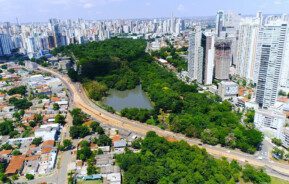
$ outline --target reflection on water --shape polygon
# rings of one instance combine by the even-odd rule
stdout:
[[[117,111],[120,111],[125,108],[138,108],[151,109],[153,108],[151,103],[149,99],[145,93],[143,91],[141,87],[141,85],[140,85],[135,88],[135,89],[123,91],[119,91],[114,89],[110,89],[109,92],[110,95],[103,100],[104,104],[105,104],[112,107]]]

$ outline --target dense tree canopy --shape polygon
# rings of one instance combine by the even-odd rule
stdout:
[[[9,103],[14,106],[15,106],[15,108],[22,110],[24,110],[30,108],[33,104],[25,98],[21,99],[18,99],[14,97],[13,97],[9,99]]]
[[[72,45],[67,47],[57,48],[54,52],[62,52],[78,59],[78,69],[80,74],[78,77],[83,83],[90,97],[96,100],[100,99],[106,94],[106,90],[110,88],[114,88],[122,90],[133,88],[141,82],[143,90],[147,93],[154,105],[154,110],[151,111],[139,109],[126,109],[121,112],[122,116],[156,125],[175,132],[182,133],[190,137],[200,138],[203,142],[214,145],[219,144],[233,148],[239,148],[243,151],[253,153],[258,149],[259,145],[262,141],[263,135],[252,127],[245,127],[240,124],[240,115],[233,111],[230,102],[221,102],[219,97],[207,92],[198,94],[197,85],[189,85],[179,80],[175,75],[153,61],[152,57],[145,53],[146,44],[144,40],[120,39],[115,38],[101,42],[94,42],[82,45]],[[75,117],[73,125],[79,125],[83,123],[83,118]],[[176,54],[174,49],[170,49],[170,53],[174,55]]]
[[[8,120],[6,120],[0,123],[0,135],[9,135],[14,129],[13,122]]]
[[[26,91],[26,86],[18,86],[20,87],[16,87],[11,89],[7,92],[9,96],[10,95],[19,94],[24,96],[26,94],[27,90]]]
[[[215,159],[206,152],[205,149],[201,149],[196,146],[190,146],[183,141],[171,143],[158,136],[153,132],[149,132],[141,144],[141,151],[138,153],[134,153],[130,151],[116,156],[117,163],[124,171],[124,175],[123,182],[132,184],[139,183],[148,183],[152,184],[163,183],[181,183],[200,184],[204,183],[209,184],[222,183],[233,184],[238,182],[242,176],[247,182],[258,183],[270,183],[270,177],[261,170],[258,170],[250,166],[246,166],[244,169],[235,161],[229,162],[224,159]]]

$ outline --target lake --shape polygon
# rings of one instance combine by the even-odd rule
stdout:
[[[140,85],[135,88],[136,89],[122,91],[111,89],[108,91],[109,95],[109,96],[104,98],[103,103],[114,108],[115,110],[119,112],[123,109],[128,108],[136,108],[149,109],[153,109],[153,107],[150,101],[150,100],[144,92],[141,87],[141,85]]]

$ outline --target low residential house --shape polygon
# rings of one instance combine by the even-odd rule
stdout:
[[[6,105],[1,105],[0,108],[0,117],[2,117],[4,119],[12,119],[13,117],[14,111],[15,113],[15,108],[14,106]]]
[[[115,148],[125,148],[127,144],[128,143],[124,140],[119,140],[121,141],[117,141],[113,142],[114,149]]]
[[[121,174],[119,173],[113,173],[109,174],[105,174],[101,175],[105,178],[106,178],[106,181],[111,184],[121,184]]]
[[[119,173],[120,173],[120,167],[119,167],[115,165],[111,165],[107,166],[104,166],[100,168],[100,173],[104,174]]]
[[[12,154],[12,150],[3,150],[1,151],[0,152],[0,158],[7,159],[5,160],[10,160],[10,159],[12,156],[11,152]]]
[[[52,148],[46,147],[47,148],[42,148],[42,153],[40,157],[39,168],[38,173],[40,174],[44,174],[52,171],[55,166],[57,157],[57,150],[56,148]]]
[[[17,174],[21,174],[21,173],[23,169],[25,158],[25,156],[24,155],[20,155],[18,156],[12,156],[12,157],[6,169],[5,174],[9,175],[7,176]]]
[[[39,167],[40,156],[38,155],[33,155],[35,156],[30,156],[25,158],[25,162],[24,166],[23,173],[27,174],[31,174],[35,175],[38,171]]]
[[[97,147],[105,153],[110,152],[111,148],[110,150],[110,146],[99,146],[101,147]]]
[[[60,129],[60,128],[59,124],[45,124],[47,125],[42,125],[36,130],[35,131],[35,137],[41,137],[44,141],[51,140],[55,140],[57,139],[57,135]]]
[[[7,143],[13,145],[20,143],[23,144],[29,144],[33,141],[34,137],[25,137],[27,138],[22,138],[8,139]]]
[[[2,93],[0,93],[0,102],[3,102],[5,98],[6,95]]]

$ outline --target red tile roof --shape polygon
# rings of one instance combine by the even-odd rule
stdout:
[[[54,140],[48,140],[43,142],[41,147],[43,148],[46,147],[54,147]]]
[[[112,140],[113,142],[120,141],[121,140],[121,136],[118,134],[114,136],[113,135]]]
[[[22,167],[25,160],[25,156],[24,155],[21,155],[17,156],[12,156],[12,157],[8,166],[6,169],[5,175],[6,174],[14,174],[18,172],[19,172],[19,169],[20,171]]]
[[[0,155],[7,155],[11,154],[12,150],[2,150],[1,152],[0,150]]]
[[[42,148],[41,153],[44,154],[50,153],[52,149],[51,147],[44,147],[46,148]]]

